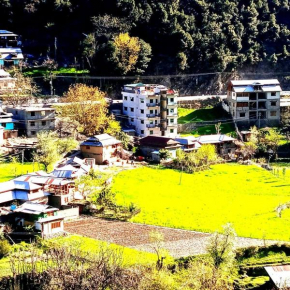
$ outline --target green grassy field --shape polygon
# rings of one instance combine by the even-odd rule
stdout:
[[[18,176],[22,174],[24,174],[29,173],[34,171],[43,170],[44,168],[43,166],[37,163],[31,163],[27,162],[22,165],[21,163],[16,164],[8,163],[0,164],[0,182],[8,181],[9,180],[15,178],[15,175]]]
[[[290,202],[290,173],[288,169],[286,179],[275,177],[272,173],[257,167],[232,164],[214,165],[211,170],[192,174],[188,174],[168,169],[158,169],[144,168],[121,172],[114,180],[113,189],[116,193],[117,203],[127,205],[133,202],[141,208],[141,213],[133,218],[135,222],[208,232],[220,230],[222,226],[228,222],[232,223],[239,236],[271,239],[290,240],[290,234],[288,227],[290,220],[290,209],[285,210],[282,214],[282,218],[277,217],[275,209],[280,203]]]
[[[178,108],[178,112],[179,116],[178,121],[179,124],[183,124],[195,122],[212,121],[221,119],[226,117],[226,113],[219,108],[211,108],[201,109],[197,110],[193,109]],[[212,134],[216,134],[216,129],[214,124],[212,125],[201,126],[189,133],[182,134],[183,136],[190,135],[194,135],[196,136],[201,135]],[[221,133],[226,134],[232,134],[235,130],[233,123],[226,123],[221,125]]]
[[[26,76],[32,77],[39,76],[43,76],[49,74],[49,71],[44,67],[40,67],[38,68],[29,68],[24,70],[23,73]],[[90,72],[87,70],[79,70],[75,68],[65,68],[61,67],[51,73],[56,74],[73,74],[71,75],[80,74],[87,74]]]

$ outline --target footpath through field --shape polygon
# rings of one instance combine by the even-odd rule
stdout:
[[[177,258],[206,253],[207,244],[211,234],[193,231],[177,229],[155,226],[139,224],[127,222],[111,221],[91,217],[87,218],[87,217],[65,223],[65,231],[72,234],[76,234],[120,245],[138,250],[150,252],[154,252],[152,244],[150,244],[149,233],[156,230],[164,235],[164,241],[163,248],[167,250],[173,258]],[[245,238],[237,237],[235,244],[236,248],[242,247],[267,245],[277,243],[280,241]]]

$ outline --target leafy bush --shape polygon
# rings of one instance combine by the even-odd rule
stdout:
[[[11,246],[7,240],[5,239],[1,240],[0,241],[0,258],[2,258],[7,255],[10,251],[11,250]]]

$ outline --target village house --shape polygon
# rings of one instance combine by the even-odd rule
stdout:
[[[40,106],[30,107],[26,107],[7,107],[6,110],[8,113],[12,113],[14,119],[17,124],[19,135],[25,135],[28,137],[35,137],[39,131],[46,130],[55,130],[55,108]]]
[[[125,85],[122,92],[123,100],[123,114],[127,116],[127,125],[132,128],[134,128],[138,136],[144,137],[149,135],[160,136],[175,137],[177,134],[177,120],[178,116],[177,107],[177,92],[162,85],[136,83],[138,84],[131,84]]]
[[[0,69],[4,67],[5,66],[15,65],[19,65],[19,62],[24,59],[21,48],[20,48],[22,44],[18,35],[6,30],[0,30]]]
[[[231,155],[234,155],[237,147],[235,144],[236,139],[226,135],[222,134],[216,134],[212,135],[204,135],[197,137],[196,136],[196,140],[200,145],[211,144],[215,146],[218,154],[223,157],[227,157]]]
[[[8,206],[15,202],[20,204],[27,201],[31,201],[43,203],[46,203],[48,200],[47,196],[50,194],[44,192],[43,187],[32,182],[24,178],[20,177],[6,182],[1,183],[0,190],[0,206]]]
[[[11,77],[10,74],[2,69],[0,69],[0,95],[3,94],[4,94],[14,89],[15,87],[15,83],[16,79]]]
[[[179,142],[173,139],[173,138],[157,136],[146,136],[148,137],[141,138],[139,141],[139,148],[142,153],[145,157],[149,158],[155,161],[160,161],[159,155],[159,151],[162,150],[168,150],[171,155],[172,159],[176,157],[176,150],[182,147]]]
[[[196,150],[198,150],[201,146],[202,145],[198,142],[196,137],[192,136],[187,136],[189,137],[181,137],[175,138],[175,141],[179,142],[181,145],[182,146],[181,149],[186,152],[190,152]]]
[[[64,217],[58,215],[59,209],[45,204],[40,204],[27,202],[13,210],[13,214],[15,221],[16,227],[23,226],[21,227],[29,226],[33,226],[36,230],[40,231],[43,238],[61,232],[63,232],[64,228]]]
[[[15,125],[14,124],[16,121],[13,117],[12,113],[8,113],[3,111],[1,104],[0,105],[0,126],[3,127],[3,139],[14,138],[18,136],[18,130],[15,129]]]
[[[80,148],[82,155],[86,158],[94,158],[96,163],[100,165],[106,163],[115,162],[118,157],[122,155],[122,142],[107,134],[98,135],[89,138],[85,141],[80,144]]]
[[[282,90],[279,81],[276,79],[271,79],[267,80],[233,80],[229,82],[227,93],[227,97],[230,112],[237,123],[241,125],[251,126],[255,125],[259,127],[266,126],[277,126],[280,122],[280,94]]]

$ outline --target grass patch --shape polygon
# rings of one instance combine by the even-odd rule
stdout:
[[[14,178],[15,178],[15,174],[17,176],[24,174],[30,173],[36,171],[45,169],[44,168],[44,166],[42,164],[29,162],[25,162],[23,165],[20,163],[17,164],[9,163],[0,164],[0,182],[2,182],[10,180]]]
[[[24,70],[23,73],[26,76],[32,77],[39,76],[44,76],[48,74],[49,74],[49,72],[46,68],[42,67],[38,67],[40,68],[29,68]],[[79,74],[87,74],[90,72],[87,70],[79,70],[75,68],[65,68],[61,67],[51,73],[56,74],[74,74],[72,75]]]
[[[212,121],[226,117],[227,117],[227,113],[225,111],[218,107],[213,107],[215,108],[209,108],[194,110],[195,109],[190,109],[178,108],[178,112],[179,116],[178,121],[179,124],[191,123],[195,122]]]
[[[232,223],[239,236],[271,239],[290,240],[290,235],[287,226],[290,222],[290,210],[284,210],[282,218],[278,218],[274,210],[279,204],[290,201],[290,182],[289,171],[285,179],[275,177],[272,173],[255,166],[246,166],[234,164],[213,165],[211,170],[191,174],[181,173],[176,170],[144,168],[121,172],[114,179],[113,187],[118,203],[127,205],[132,202],[141,208],[141,213],[134,217],[132,221],[141,223],[208,232],[220,230],[222,226],[228,222]]]
[[[179,116],[178,120],[178,124],[182,124],[198,122],[202,122],[220,120],[224,118],[228,118],[227,112],[218,107],[210,108],[201,109],[197,110],[193,109],[178,108],[178,112]],[[216,134],[216,129],[214,124],[212,125],[200,126],[196,129],[188,133],[181,134],[182,136],[186,136],[193,135],[195,136],[211,134]],[[235,133],[235,128],[233,123],[226,123],[221,125],[221,130],[220,130],[222,134],[231,134]]]

